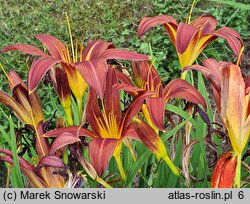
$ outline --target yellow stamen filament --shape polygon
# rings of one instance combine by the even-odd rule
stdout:
[[[5,75],[11,84],[13,87],[14,85],[14,84],[9,77],[7,73],[1,63],[0,62],[0,66]]]
[[[104,111],[103,114],[103,120],[102,118],[98,118],[98,123],[100,130],[100,134],[102,138],[109,138],[120,139],[121,135],[121,132],[118,126],[117,121],[117,117],[113,112],[108,113],[108,116]]]
[[[161,83],[160,83],[156,86],[155,90],[156,94],[154,95],[157,97],[159,97],[159,92],[161,85]]]
[[[75,46],[75,57],[74,62],[77,62],[78,56],[78,39],[76,39]]]
[[[147,77],[147,82],[151,81],[150,80],[149,77],[150,79],[150,75],[152,67],[152,63],[151,63],[148,70]],[[149,84],[148,83],[148,85],[149,85]]]
[[[28,71],[29,69],[28,61],[30,57],[27,57],[25,61],[26,67]]]
[[[67,49],[66,52],[66,59],[67,63],[71,63],[71,59],[68,47],[67,45],[66,48]],[[73,58],[74,60],[74,57]]]
[[[82,62],[82,56],[83,50],[84,48],[82,44],[80,44],[80,62]]]
[[[197,29],[202,30],[205,26],[205,25],[209,23],[209,21],[207,19],[204,23],[197,26],[196,27]]]
[[[72,36],[70,23],[69,20],[67,13],[66,11],[65,14],[68,27],[68,31],[70,36],[71,46],[72,51],[73,59],[75,59],[75,55],[74,50],[73,40]]]
[[[242,55],[244,50],[244,46],[242,46],[242,47],[239,54],[236,64],[238,66]]]
[[[195,6],[196,0],[193,0],[193,2],[189,13],[188,17],[186,21],[189,25],[191,21],[191,18],[194,6]]]
[[[67,55],[67,50],[62,50],[62,53],[61,51],[60,55],[63,60],[63,61],[67,62],[67,57],[68,53]]]
[[[85,60],[88,61],[90,60],[90,57],[94,48],[96,44],[94,44],[90,49],[87,55]]]

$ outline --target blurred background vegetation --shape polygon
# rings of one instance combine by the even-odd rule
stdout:
[[[149,55],[151,49],[157,65],[157,69],[164,83],[166,83],[172,79],[179,77],[180,73],[179,63],[176,54],[175,49],[162,26],[152,29],[140,40],[137,38],[137,30],[140,20],[146,16],[154,16],[160,14],[172,15],[178,22],[185,21],[190,9],[193,0],[80,0],[76,1],[64,0],[0,0],[0,49],[9,44],[24,43],[36,45],[42,48],[41,44],[35,37],[36,34],[43,33],[53,35],[69,46],[70,41],[65,18],[65,12],[67,12],[70,19],[73,38],[79,40],[86,46],[88,40],[100,39],[114,43],[116,47],[147,54]],[[249,26],[250,22],[249,11],[249,7],[246,6],[249,0],[234,1],[210,0],[211,1],[198,0],[192,15],[192,19],[204,14],[209,14],[215,16],[218,21],[218,27],[227,26],[237,30],[241,35],[245,44],[244,61],[242,65],[245,74],[249,74],[250,57]],[[21,75],[24,81],[28,71],[26,64],[27,56],[18,52],[11,52],[0,55],[0,63],[5,67],[6,71],[14,70]],[[233,60],[233,54],[223,40],[218,39],[208,46],[204,52],[208,57],[212,57],[218,60]],[[42,88],[38,89],[41,97],[46,119],[51,116],[54,111],[58,109],[57,104],[57,98],[53,97],[52,87],[41,84]],[[7,81],[5,76],[0,69],[0,89],[8,92]],[[0,125],[8,127],[4,118],[0,110]],[[5,107],[0,106],[5,112],[10,110]],[[2,165],[0,174],[4,173]],[[58,116],[63,111],[59,109]]]

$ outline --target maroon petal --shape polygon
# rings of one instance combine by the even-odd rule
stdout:
[[[132,62],[131,65],[132,71],[134,78],[135,82],[137,86],[142,88],[143,87],[143,83],[147,81],[148,75],[148,63],[147,63],[144,61],[140,62]]]
[[[53,84],[59,98],[60,102],[64,109],[65,108],[70,108],[71,102],[71,91],[70,89],[68,80],[66,72],[62,69],[61,68],[57,68],[53,71],[55,71],[55,80]]]
[[[60,62],[60,60],[56,60],[51,57],[46,57],[48,56],[44,57],[43,57],[38,60],[34,60],[29,70],[28,77],[28,88],[30,92],[33,92],[36,88],[41,80],[48,70],[52,68],[53,66],[54,65]]]
[[[114,68],[111,68],[108,70],[107,77],[105,90],[104,99],[105,113],[108,114],[112,112],[117,116],[117,120],[120,121],[121,121],[122,115],[120,103],[120,93],[118,92],[114,92],[113,89],[113,85],[117,83],[118,83],[117,77]]]
[[[127,92],[133,95],[136,93],[134,92],[140,92],[144,91],[143,89],[136,87],[132,85],[124,84],[115,84],[113,87],[113,91],[116,92],[123,90],[126,92]]]
[[[34,167],[32,166],[25,160],[20,157],[18,157],[19,162],[20,166],[22,172],[29,181],[32,187],[41,188],[46,188],[48,187],[46,183],[44,181],[39,175],[35,173],[36,171]],[[8,150],[2,149],[0,149],[0,152],[8,156],[0,156],[0,161],[4,161],[10,163],[10,164],[14,164],[12,157],[12,152]]]
[[[198,33],[199,29],[191,25],[184,23],[181,22],[178,26],[177,30],[176,43],[176,47],[179,54],[183,54],[187,48],[188,46]]]
[[[155,98],[151,97],[146,99],[146,103],[150,114],[150,117],[155,126],[160,130],[165,130],[164,124],[165,106],[165,100],[162,96],[162,98]]]
[[[2,54],[2,53],[14,50],[18,50],[25,53],[36,56],[42,56],[46,55],[43,51],[36,47],[31,45],[23,44],[14,44],[16,45],[11,45],[7,46],[1,50],[0,49],[0,54]]]
[[[137,85],[138,86],[142,88],[145,83],[147,82],[150,87],[153,82],[153,84],[161,81],[154,67],[150,63],[146,61],[141,61],[143,62],[132,62],[132,69],[135,80],[135,81]],[[155,86],[154,87],[155,89]]]
[[[97,40],[93,41],[89,41],[87,45],[82,54],[82,59],[86,60],[84,61],[96,60],[100,58],[100,57],[107,49],[114,48],[114,45],[112,43],[103,41],[101,40]]]
[[[93,139],[89,144],[89,154],[91,163],[94,167],[95,168],[98,175],[99,176],[101,177],[103,173],[106,168],[109,161],[115,149],[117,142],[117,140],[113,139],[103,139],[99,138],[97,139]]]
[[[142,120],[136,118],[133,122],[132,124],[134,128],[141,140],[148,149],[155,154],[156,154],[161,157],[165,157],[167,154],[165,147],[161,139],[157,133],[145,122]]]
[[[83,77],[86,82],[94,89],[100,98],[103,98],[104,94],[106,79],[107,72],[108,68],[106,62],[104,61],[96,61],[92,60],[94,61],[87,61],[79,63],[77,63],[74,65],[78,70]]]
[[[216,18],[212,17],[214,16],[207,15],[203,15],[196,19],[190,24],[194,26],[197,28],[201,29],[201,31],[203,35],[208,34],[215,30],[217,26],[217,22]]]
[[[67,52],[67,50],[63,43],[61,41],[54,37],[50,35],[46,34],[39,34],[35,36],[46,46],[49,52],[52,57],[58,60],[64,60]]]
[[[164,89],[164,93],[163,93],[166,100],[173,98],[179,97],[191,102],[198,104],[201,104],[205,109],[206,107],[206,103],[204,98],[194,87],[184,80],[180,79],[173,79],[169,84],[168,83]]]
[[[171,23],[177,25],[177,22],[171,16],[165,15],[157,15],[159,16],[151,17],[147,17],[143,18],[139,25],[138,32],[138,36],[140,39],[142,35],[151,28],[155,27],[159,25],[167,23]]]
[[[89,123],[93,131],[99,135],[101,134],[100,131],[99,125],[99,120],[104,121],[102,113],[100,109],[97,96],[95,92],[92,88],[90,88],[88,102],[87,101],[86,116],[87,120]]]
[[[48,132],[43,135],[43,137],[58,137],[62,134],[67,133],[69,133],[78,137],[83,136],[87,136],[91,138],[97,138],[96,134],[92,131],[84,128],[81,128],[77,126],[70,126],[72,127],[67,127],[56,129],[52,131]]]
[[[18,158],[20,165],[21,168],[24,168],[30,171],[34,171],[35,170],[33,166],[32,166],[25,160],[20,157],[18,157]],[[4,161],[8,161],[7,162],[12,164],[13,160],[12,161],[12,156],[13,156],[11,151],[10,150],[2,149],[0,147],[0,153],[1,153],[9,157],[9,158],[6,157]],[[0,155],[0,161],[2,157]]]
[[[146,98],[151,96],[155,93],[148,92],[144,92],[136,96],[132,102],[129,106],[125,111],[125,115],[123,119],[123,129],[126,130],[132,121],[132,119],[140,110],[143,103]]]
[[[121,81],[121,82],[126,84],[133,85],[133,84],[130,78],[128,78],[130,77],[126,75],[119,70],[117,69],[115,69],[116,74],[119,81]]]
[[[249,93],[250,85],[250,75],[249,75],[245,78],[244,82],[245,80],[246,92],[245,94],[248,94]]]
[[[10,96],[6,93],[4,91],[0,90],[0,102],[11,108],[14,112],[17,117],[22,121],[27,124],[32,124],[30,120],[30,115],[28,111],[19,103],[14,98]]]
[[[141,141],[140,138],[132,125],[129,125],[128,127],[123,133],[122,137],[128,137],[135,140]]]
[[[13,91],[13,88],[19,84],[26,89],[27,89],[27,87],[25,83],[24,83],[20,77],[15,71],[11,70],[8,74],[8,76],[10,80],[8,80],[11,92]]]
[[[125,50],[113,49],[108,49],[110,50],[106,50],[100,57],[106,60],[111,59],[118,59],[127,60],[138,61],[149,60],[149,56],[137,53],[138,52],[133,52]]]
[[[243,42],[238,32],[228,27],[223,27],[212,33],[215,36],[220,37],[226,40],[229,45],[236,56],[238,56],[242,47]]]
[[[45,156],[46,155],[48,155],[49,151],[49,146],[47,142],[46,138],[42,137],[44,132],[43,131],[43,123],[42,121],[38,123],[36,129],[37,129],[36,136],[36,144],[35,142],[36,147],[36,151],[39,157],[41,158]]]
[[[186,67],[183,70],[183,72],[187,70],[196,70],[201,72],[212,84],[217,91],[220,91],[220,89],[222,78],[220,71],[220,67],[218,62],[214,59],[210,58],[208,59],[206,59],[201,63],[205,66],[198,65],[194,65]]]
[[[62,168],[66,168],[66,167],[62,160],[59,158],[55,156],[46,156],[42,158],[36,168],[37,172],[40,168],[45,167],[49,167]]]
[[[68,145],[70,144],[74,144],[74,143],[82,141],[77,137],[75,137],[77,136],[70,133],[64,133],[62,134],[58,137],[55,140],[52,144],[50,151],[50,155],[56,154],[54,153],[61,148],[63,148]]]

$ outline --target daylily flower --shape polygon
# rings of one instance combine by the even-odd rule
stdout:
[[[19,162],[22,173],[23,173],[29,182],[30,186],[34,188],[63,188],[65,184],[65,181],[63,177],[59,175],[54,173],[55,172],[62,168],[67,168],[64,164],[58,157],[54,156],[44,156],[39,162],[36,166],[32,165],[32,164],[20,157],[18,157]],[[10,164],[14,164],[11,151],[3,149],[0,148],[0,154],[3,154],[3,156],[0,156],[0,161],[4,161],[10,163]]]
[[[202,62],[204,66],[196,65],[191,66],[186,68],[185,70],[192,69],[201,71],[210,81],[212,85],[216,102],[217,109],[228,131],[228,134],[234,150],[237,154],[241,154],[241,153],[245,147],[249,137],[250,131],[249,103],[249,89],[250,91],[249,77],[247,77],[245,81],[242,76],[240,67],[236,65],[226,62],[218,62],[214,59],[206,59]]]
[[[147,31],[151,28],[159,25],[163,25],[166,30],[168,35],[176,48],[181,68],[192,65],[193,63],[198,57],[204,48],[212,41],[219,37],[225,39],[231,48],[234,53],[238,56],[241,50],[242,40],[239,34],[234,30],[228,27],[223,27],[217,30],[214,29],[217,27],[217,22],[215,18],[208,15],[204,15],[199,17],[193,21],[189,23],[185,23],[181,22],[178,24],[175,19],[170,16],[166,15],[159,15],[159,16],[143,18],[139,25],[138,32],[138,36],[140,37]],[[182,78],[185,79],[186,73],[182,73]]]
[[[49,152],[50,150],[49,145],[46,139],[41,136],[44,134],[43,127],[44,117],[40,101],[35,91],[29,94],[28,91],[27,86],[21,79],[16,72],[12,71],[7,75],[11,91],[13,96],[9,96],[8,94],[1,90],[0,91],[0,101],[13,110],[15,114],[23,123],[28,125],[33,128],[36,134],[35,143],[36,154],[37,153],[39,161],[36,167],[31,165],[26,161],[21,158],[19,158],[21,169],[33,187],[63,187],[65,182],[61,176],[56,176],[52,173],[55,169],[49,167],[64,167],[62,162],[58,158],[49,156]],[[2,153],[6,156],[1,156],[0,159],[1,160],[8,162],[12,164],[13,162],[12,157],[12,153],[8,150],[0,149],[0,153]],[[46,164],[49,160],[50,165]]]
[[[126,179],[126,175],[123,168],[120,156],[121,149],[123,140],[128,137],[139,139],[137,135],[131,126],[132,118],[140,111],[142,103],[146,97],[152,95],[152,93],[142,93],[135,97],[131,104],[127,108],[123,113],[121,109],[120,98],[120,93],[114,90],[112,86],[118,82],[116,73],[114,69],[110,67],[107,74],[106,86],[103,99],[101,99],[101,107],[99,104],[98,97],[94,89],[90,87],[89,96],[86,111],[86,118],[90,125],[92,130],[86,130],[89,132],[84,132],[84,135],[92,138],[88,146],[89,150],[90,161],[97,173],[99,177],[101,177],[112,155],[113,155],[116,160],[122,179],[124,180]],[[66,134],[68,129],[72,135],[74,130],[71,127],[62,129],[63,134]],[[60,129],[53,132],[55,133],[46,133],[47,136],[52,136],[57,135]]]
[[[35,46],[23,44],[17,44],[8,46],[1,50],[0,53],[2,53],[13,50],[19,50],[25,53],[40,57],[39,59],[34,61],[29,69],[28,78],[28,86],[29,92],[33,92],[36,88],[43,77],[49,70],[54,69],[55,64],[60,64],[62,69],[64,70],[67,75],[69,85],[76,99],[80,120],[82,115],[82,99],[87,87],[85,80],[94,88],[99,96],[103,97],[105,85],[105,81],[108,68],[107,61],[109,59],[141,60],[147,60],[148,56],[128,51],[115,49],[114,44],[100,40],[90,41],[84,50],[82,44],[80,47],[80,52],[78,58],[77,42],[76,45],[75,52],[72,48],[73,55],[73,59],[70,55],[68,48],[59,40],[51,35],[43,34],[39,34],[35,36],[47,47],[49,54],[45,53]],[[53,70],[50,74],[52,79],[55,79]]]
[[[82,96],[86,88],[86,84],[84,80],[76,68],[75,69],[74,63],[81,62],[89,62],[89,64],[96,63],[100,60],[100,61],[104,62],[109,59],[130,59],[147,60],[148,56],[132,52],[119,50],[115,49],[114,44],[100,40],[91,41],[90,40],[85,50],[81,45],[79,59],[76,51],[74,59],[71,58],[68,48],[59,40],[51,35],[43,34],[39,34],[35,36],[48,48],[49,54],[45,53],[37,47],[31,45],[21,44],[10,45],[1,50],[0,53],[7,52],[13,50],[19,50],[25,53],[42,57],[30,68],[28,76],[28,87],[30,92],[34,91],[38,85],[41,79],[49,69],[50,69],[56,64],[60,64],[65,71],[68,77],[70,87],[74,95],[78,98]],[[92,75],[92,71],[98,72],[97,67],[94,67],[94,70],[90,70]],[[107,71],[107,68],[103,67],[102,69]],[[85,73],[81,68],[80,70]]]
[[[101,107],[96,94],[92,88],[90,88],[89,100],[88,100],[86,116],[92,130],[85,130],[89,132],[84,132],[82,128],[71,127],[55,130],[44,135],[48,137],[62,136],[69,133],[75,135],[83,136],[88,136],[92,138],[91,142],[89,144],[89,152],[91,164],[95,167],[98,176],[101,176],[107,165],[112,154],[116,160],[122,179],[126,180],[126,175],[123,169],[120,157],[122,142],[126,143],[126,138],[129,137],[143,142],[147,148],[167,163],[175,175],[179,175],[179,171],[168,157],[166,149],[161,139],[153,129],[143,121],[138,118],[133,118],[140,111],[143,100],[156,94],[155,92],[149,91],[144,91],[143,89],[127,84],[117,84],[122,77],[124,82],[128,78],[120,72],[115,69],[110,67],[108,73],[106,86],[104,96],[101,102]],[[138,92],[131,104],[123,112],[121,111],[119,90],[121,89],[128,90],[132,92]]]
[[[146,61],[140,62],[133,62],[132,65],[133,76],[134,76],[136,86],[141,89],[139,91],[135,89],[133,84],[130,79],[123,76],[119,77],[123,84],[115,85],[116,89],[120,88],[127,91],[133,95],[136,95],[143,90],[145,91],[155,93],[146,99],[146,104],[142,104],[142,109],[144,116],[151,127],[157,132],[160,130],[165,130],[164,125],[165,105],[170,99],[175,98],[180,98],[184,99],[193,103],[200,104],[206,109],[206,104],[205,100],[202,96],[192,85],[185,81],[181,79],[175,79],[170,82],[164,87],[158,74],[154,67],[150,63]]]
[[[240,165],[241,155],[247,143],[249,137],[250,131],[250,115],[249,108],[250,100],[249,89],[250,91],[249,75],[244,82],[242,75],[241,70],[239,66],[230,63],[224,62],[218,62],[213,59],[207,59],[202,62],[204,66],[196,65],[190,66],[183,70],[191,69],[200,71],[211,81],[218,111],[223,122],[228,132],[229,137],[234,151],[238,157],[238,166]],[[239,183],[236,185],[239,187]]]
[[[39,125],[44,119],[43,113],[39,98],[38,97],[35,91],[30,94],[29,95],[28,90],[26,85],[21,79],[16,72],[12,71],[7,75],[12,95],[13,96],[10,96],[6,93],[4,91],[0,90],[0,102],[4,103],[5,105],[10,107],[14,112],[14,113],[23,123],[31,126],[36,130],[40,129]],[[39,156],[45,156],[47,151],[48,151],[48,147],[46,141],[40,136],[44,133],[37,135],[36,143],[38,152],[40,153]],[[39,131],[35,132],[39,133]]]

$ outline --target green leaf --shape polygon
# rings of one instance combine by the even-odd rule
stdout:
[[[241,3],[227,0],[208,0],[210,1],[222,4],[226,4],[233,7],[242,9],[243,10],[250,10],[250,6],[246,4]]]
[[[16,137],[14,128],[14,124],[11,117],[9,118],[10,128],[11,144],[11,152],[12,150],[14,166],[12,171],[14,172],[16,183],[17,181],[17,186],[15,187],[23,188],[24,186],[22,178],[22,174],[20,168],[18,157],[18,155],[16,143]]]
[[[168,140],[166,139],[173,135],[177,133],[188,121],[190,119],[191,119],[191,115],[190,118],[185,120],[181,122],[181,123],[177,125],[172,129],[168,131],[169,132],[163,134],[161,137],[163,141]]]
[[[147,160],[150,155],[152,154],[149,150],[145,150],[145,151],[137,161],[133,164],[129,170],[127,179],[126,183],[126,187],[131,184],[131,183],[138,172],[139,170]]]
[[[184,119],[189,120],[196,129],[197,130],[197,134],[202,135],[202,133],[199,127],[199,126],[196,121],[192,118],[190,118],[190,115],[181,108],[175,106],[170,104],[166,104],[166,109],[179,115],[184,118]]]

